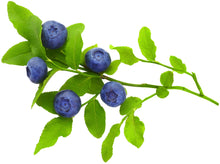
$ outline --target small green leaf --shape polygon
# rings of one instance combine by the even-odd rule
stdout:
[[[186,72],[186,66],[183,62],[182,64],[182,60],[174,56],[170,56],[170,60],[169,58],[171,64],[175,70],[177,72],[181,74],[185,72]]]
[[[163,86],[167,87],[171,87],[173,83],[174,79],[173,78],[173,72],[171,71],[167,71],[163,73],[162,73],[160,77],[160,81]]]
[[[48,122],[44,128],[44,129],[40,137],[40,139],[35,149],[34,154],[37,154],[41,149],[53,146],[57,141],[60,136],[66,137],[71,134],[72,128],[72,118],[57,117]]]
[[[111,128],[110,131],[105,139],[102,144],[101,152],[102,156],[102,159],[106,162],[112,157],[113,153],[113,145],[115,138],[119,136],[120,134],[120,126],[122,125],[118,124],[114,124]]]
[[[156,47],[153,40],[151,38],[151,33],[149,28],[145,27],[144,27],[140,30],[139,35],[138,41],[140,49],[142,53],[146,58],[147,60],[151,61],[155,61],[156,55]]]
[[[83,41],[81,35],[84,29],[84,25],[80,23],[79,24],[75,24],[68,27],[67,30],[68,34],[66,44],[64,46],[64,52],[66,56],[66,64],[71,67],[71,68],[76,69],[78,68],[81,61],[81,53],[83,45]]]
[[[33,57],[31,51],[30,45],[29,42],[25,41],[23,42],[21,42],[17,44],[10,48],[2,58],[2,62],[4,63],[16,65],[20,65],[22,66],[27,65],[27,62]]]
[[[89,93],[94,94],[99,93],[103,85],[104,85],[101,79],[100,78],[96,78],[88,76],[80,75],[76,75],[68,79],[60,89],[61,90],[69,89],[75,92],[77,95],[82,96],[86,93]]]
[[[117,70],[121,62],[120,60],[113,60],[115,61],[111,62],[110,66],[109,66],[105,72],[105,73],[109,75],[113,75]]]
[[[139,61],[135,56],[133,52],[132,48],[124,46],[116,47],[115,47],[111,45],[110,44],[110,49],[112,49],[117,50],[120,56],[120,61],[125,64],[130,65],[132,65],[138,62]]]
[[[129,142],[138,148],[142,145],[144,141],[144,137],[143,137],[145,129],[144,123],[141,121],[140,121],[138,117],[133,115],[134,114],[129,114],[129,115],[126,121],[124,129],[124,134],[128,142]]]
[[[55,110],[54,109],[54,99],[56,95],[58,92],[56,91],[52,92],[46,92],[41,94],[38,99],[36,103],[37,103],[38,106],[40,106],[49,112],[53,114],[57,114]]]
[[[140,98],[136,97],[128,97],[123,103],[122,105],[121,103],[120,109],[120,113],[121,115],[125,115],[129,113],[130,111],[134,111],[139,108],[141,108],[142,104],[142,100]]]
[[[44,89],[46,85],[50,79],[58,70],[57,69],[53,69],[49,72],[48,73],[47,78],[40,84],[39,85],[38,89],[33,100],[31,108],[32,108],[37,101]]]
[[[32,55],[41,57],[42,59],[46,59],[46,54],[45,49],[42,44],[41,39],[42,22],[38,17],[34,15],[27,9],[23,7],[18,5],[15,3],[11,1],[9,1],[8,4],[8,13],[9,19],[12,23],[15,28],[16,28],[18,33],[30,42],[30,46],[32,51]]]
[[[159,87],[156,89],[156,93],[159,98],[165,98],[169,95],[169,91],[164,87]]]
[[[96,44],[94,45],[93,45],[83,50],[81,58],[81,60],[80,64],[85,65],[83,66],[87,65],[85,63],[85,56],[88,51],[94,48],[98,47],[98,45]]]
[[[94,101],[89,102],[86,107],[85,110],[84,117],[86,125],[89,131],[94,137],[99,138],[102,136],[105,130],[105,112],[103,108],[97,100],[92,100]]]

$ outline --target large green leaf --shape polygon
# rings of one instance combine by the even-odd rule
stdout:
[[[100,78],[96,78],[89,76],[80,75],[76,75],[68,79],[60,89],[60,90],[64,90],[69,89],[75,92],[77,95],[82,96],[86,93],[89,93],[94,94],[99,93],[103,85],[104,85],[101,79]]]
[[[16,65],[20,65],[22,66],[27,65],[27,62],[33,57],[31,52],[30,43],[26,41],[22,42],[21,42],[17,44],[10,48],[2,58],[2,62],[4,63]]]
[[[132,65],[138,62],[139,61],[135,56],[133,52],[132,48],[124,46],[116,47],[115,47],[111,45],[110,44],[110,48],[118,51],[118,52],[120,56],[120,61],[123,63],[128,65]]]
[[[78,68],[81,61],[81,56],[83,44],[83,39],[82,41],[81,33],[82,33],[84,29],[84,25],[80,23],[72,25],[68,27],[67,26],[67,30],[68,34],[66,44],[64,46],[64,52],[66,56],[66,61],[67,65],[74,69],[76,69]]]
[[[139,118],[138,117],[133,115],[134,114],[129,114],[129,115],[126,121],[124,129],[124,134],[126,138],[128,141],[129,142],[138,148],[142,145],[144,141],[144,137],[143,134],[144,136],[145,127],[143,122],[139,120]]]
[[[53,69],[49,72],[48,73],[48,74],[45,80],[40,84],[39,85],[38,89],[33,100],[31,108],[32,107],[33,107],[36,102],[40,96],[44,89],[46,85],[50,79],[58,70],[57,69]]]
[[[106,162],[112,157],[113,153],[113,146],[115,138],[119,136],[120,134],[120,126],[122,125],[118,124],[114,124],[111,128],[110,131],[105,139],[102,144],[101,152],[102,156],[102,159]]]
[[[42,59],[46,59],[46,54],[45,49],[42,44],[41,39],[42,22],[38,17],[34,15],[27,9],[23,7],[18,5],[15,3],[11,1],[9,1],[8,4],[8,13],[9,19],[17,30],[18,33],[30,42],[30,46],[32,51],[32,55],[41,57]]]
[[[39,140],[38,144],[37,144],[35,149],[34,154],[37,154],[41,149],[53,146],[57,141],[60,136],[66,137],[71,134],[72,128],[72,118],[57,117],[48,122],[44,128]]]
[[[7,7],[8,11],[8,15],[9,19],[13,24],[13,25],[20,35],[27,39],[28,38],[29,38],[31,34],[30,31],[26,31],[26,28],[28,28],[23,26],[26,25],[26,22],[29,22],[30,17],[33,16],[33,13],[29,10],[28,9],[18,5],[15,3],[11,1],[9,1]]]
[[[128,97],[123,103],[122,105],[121,103],[120,109],[120,113],[121,115],[125,115],[132,111],[134,111],[142,106],[142,100],[140,98],[136,97]]]
[[[54,108],[54,99],[56,95],[58,92],[56,91],[52,92],[46,92],[41,94],[38,99],[36,103],[43,108],[49,112],[53,114],[57,114]]]
[[[139,33],[139,36],[138,41],[140,49],[142,53],[146,58],[147,60],[151,61],[155,61],[156,55],[156,47],[153,40],[151,38],[151,33],[149,28],[145,27],[141,28],[141,29]]]
[[[168,87],[172,86],[174,80],[173,77],[173,72],[171,71],[167,71],[163,73],[162,73],[160,77],[160,81],[163,86]]]
[[[105,112],[103,108],[97,100],[93,100],[88,103],[85,109],[84,117],[86,125],[89,131],[94,137],[99,138],[102,136],[105,130]]]
[[[186,72],[186,66],[182,61],[182,60],[174,56],[170,56],[170,60],[169,58],[171,64],[176,72],[180,73],[181,74],[185,72]]]

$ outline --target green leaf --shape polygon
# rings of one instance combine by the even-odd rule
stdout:
[[[132,65],[138,62],[139,61],[135,56],[133,53],[133,52],[132,48],[124,46],[116,47],[115,47],[111,45],[110,44],[110,49],[112,49],[117,50],[120,56],[120,61],[125,64],[130,65]]]
[[[37,103],[38,106],[40,106],[49,112],[53,114],[57,114],[54,108],[54,99],[56,95],[58,92],[56,91],[52,92],[46,92],[41,94],[38,99],[36,103]]]
[[[126,121],[124,129],[124,134],[128,142],[129,142],[138,148],[142,145],[144,141],[144,137],[143,137],[145,129],[144,123],[141,121],[140,121],[138,117],[133,115],[134,114],[129,114],[129,115]]]
[[[30,45],[29,42],[25,41],[23,42],[21,42],[17,44],[10,48],[2,58],[2,62],[5,63],[10,64],[23,66],[28,64],[26,63],[33,57],[31,51]]]
[[[60,50],[56,49],[46,49],[46,53],[48,58],[51,60],[57,65],[63,68],[68,68],[68,65],[67,67],[65,56]],[[55,66],[53,65],[50,67],[55,68]]]
[[[171,71],[167,71],[163,73],[162,73],[160,77],[160,81],[163,86],[167,87],[171,87],[173,83],[174,79],[173,78],[173,72]]]
[[[146,58],[147,60],[151,61],[155,61],[156,55],[156,47],[153,40],[151,38],[151,33],[149,28],[145,27],[144,27],[140,30],[139,35],[138,41],[140,49],[142,53]]]
[[[136,97],[128,97],[123,103],[122,105],[121,103],[120,109],[120,113],[121,115],[125,115],[132,111],[134,111],[139,108],[141,108],[142,104],[142,100],[140,98]]]
[[[186,66],[183,62],[182,64],[182,60],[174,56],[170,56],[170,60],[169,58],[171,64],[175,70],[177,72],[181,74],[185,72],[186,72]]]
[[[89,87],[87,93],[94,94],[99,94],[104,84],[101,78],[91,78],[91,80],[89,84]]]
[[[27,39],[27,37],[28,39],[30,34],[26,31],[25,32],[25,28],[28,28],[23,26],[25,25],[27,21],[28,22],[30,17],[33,16],[33,13],[29,10],[23,7],[18,5],[15,3],[11,1],[9,1],[7,7],[8,11],[8,15],[9,19],[13,24],[13,25],[20,35]]]
[[[64,46],[64,52],[66,56],[66,64],[71,67],[71,68],[76,69],[78,68],[81,61],[81,53],[83,45],[83,41],[81,35],[84,29],[84,25],[80,23],[79,24],[75,24],[68,27],[67,30],[68,34],[66,44]]]
[[[30,43],[30,45],[32,52],[33,55],[36,56],[40,57],[45,60],[47,59],[46,54],[45,48],[43,47],[41,39],[42,24],[41,20],[37,17],[35,16],[31,16],[29,22],[26,22],[27,24],[23,26],[27,26],[27,29],[26,29],[30,34],[29,38],[27,38]]]
[[[12,23],[15,28],[16,28],[18,33],[30,42],[30,46],[32,51],[33,56],[38,56],[45,60],[46,58],[46,54],[45,49],[42,44],[41,39],[42,22],[38,17],[34,15],[27,9],[23,7],[18,5],[15,3],[11,1],[9,1],[8,4],[8,13],[9,19]]]
[[[86,93],[89,93],[94,94],[99,93],[103,85],[104,85],[101,79],[100,78],[96,78],[88,76],[80,75],[76,75],[68,79],[60,89],[60,90],[64,90],[69,89],[75,92],[77,95],[82,96]]]
[[[121,62],[120,60],[113,60],[115,61],[111,62],[110,66],[109,66],[105,72],[105,73],[109,75],[113,75],[117,70]]]
[[[40,137],[40,139],[35,149],[34,154],[37,154],[41,149],[53,146],[57,141],[60,136],[66,137],[71,134],[72,128],[72,118],[57,117],[48,122],[44,128],[44,129]]]
[[[40,84],[39,85],[38,89],[33,100],[31,108],[32,108],[37,101],[44,89],[46,85],[50,79],[58,70],[57,69],[53,69],[49,72],[48,73],[47,78]]]
[[[102,144],[101,152],[102,156],[102,159],[106,162],[112,157],[113,153],[113,145],[115,138],[119,136],[120,134],[120,126],[122,125],[118,124],[114,124],[111,128],[110,131],[105,139]]]
[[[94,45],[93,45],[83,50],[81,58],[81,60],[80,64],[85,65],[83,66],[87,65],[85,63],[85,56],[88,51],[94,48],[98,47],[98,45],[96,44]]]
[[[169,95],[169,91],[164,87],[159,87],[156,89],[156,93],[159,98],[165,98]]]
[[[94,101],[89,102],[86,107],[85,110],[84,117],[86,125],[89,131],[94,137],[98,138],[102,137],[103,134],[105,130],[105,112],[103,108],[97,100],[92,100]]]

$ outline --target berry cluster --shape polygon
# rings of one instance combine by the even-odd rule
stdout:
[[[42,42],[45,48],[52,49],[57,49],[62,47],[66,40],[68,34],[65,26],[55,21],[46,21],[42,26],[42,37],[41,35]],[[56,112],[60,115],[64,117],[72,117],[76,115],[79,111],[81,107],[81,102],[80,98],[74,91],[70,90],[62,90],[55,96],[54,103],[54,108]],[[109,67],[111,63],[111,59],[109,53],[104,50],[105,49],[99,48],[94,48],[90,50],[85,54],[85,60],[86,66],[92,71],[96,73],[100,73],[105,71]],[[111,107],[116,107],[120,105],[125,101],[126,97],[126,93],[124,87],[120,83],[116,82],[107,82],[103,87],[100,94],[102,101],[106,104]],[[29,79],[34,83],[42,83],[47,76],[47,70],[48,72],[47,66],[44,60],[39,57],[34,57],[29,60],[26,68]]]

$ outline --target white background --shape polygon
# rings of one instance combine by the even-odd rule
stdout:
[[[76,23],[83,22],[86,27],[83,33],[84,48],[97,43],[111,54],[112,59],[118,59],[118,53],[109,49],[109,45],[120,46],[128,46],[132,47],[136,56],[143,58],[140,52],[137,41],[139,30],[144,26],[150,27],[152,33],[152,37],[157,47],[157,60],[169,65],[169,55],[174,55],[182,59],[186,65],[189,72],[196,72],[204,93],[214,99],[220,102],[220,81],[219,74],[220,66],[219,62],[220,48],[220,28],[219,19],[220,13],[218,0],[187,0],[181,1],[173,0],[147,0],[143,1],[135,0],[130,1],[116,0],[70,0],[55,1],[49,0],[14,0],[18,4],[28,8],[44,22],[48,20],[56,20],[67,26]],[[108,163],[167,164],[193,164],[197,163],[204,164],[220,164],[220,107],[200,98],[184,92],[172,90],[166,100],[155,97],[144,103],[142,107],[136,113],[145,124],[144,144],[138,149],[127,142],[123,134],[123,126],[121,130],[121,135],[115,140],[113,156]],[[35,105],[33,109],[29,108],[38,86],[30,82],[26,75],[25,67],[14,66],[0,63],[0,72],[1,76],[0,87],[0,163],[4,164],[19,163],[29,163],[33,164],[46,163],[94,163],[99,164],[103,163],[101,156],[101,145],[111,126],[121,120],[118,108],[111,108],[101,103],[106,111],[106,131],[101,139],[94,138],[88,131],[85,125],[83,116],[84,108],[80,112],[73,120],[73,127],[71,135],[66,138],[59,138],[55,146],[41,151],[35,156],[33,154],[35,146],[46,123],[56,116],[47,112]],[[149,64],[138,63],[132,66],[121,65],[117,73],[113,77],[127,82],[159,84],[159,75],[168,69]],[[19,36],[7,18],[7,0],[0,0],[0,7],[0,46],[0,58],[13,45],[25,40]],[[72,74],[59,71],[51,80],[46,88],[46,92],[57,90]],[[192,79],[188,76],[175,73],[174,78],[174,85],[182,85],[196,91],[196,87]],[[155,92],[151,89],[139,89],[127,87],[128,96],[138,96],[143,99]],[[84,96],[81,101],[85,102],[90,96]]]

